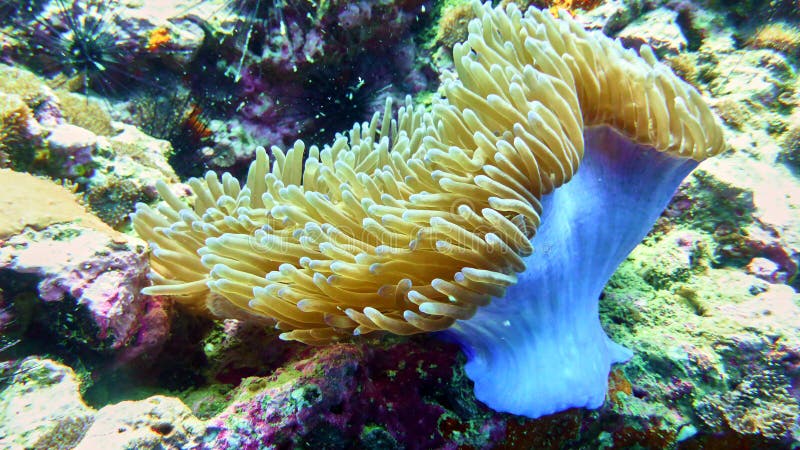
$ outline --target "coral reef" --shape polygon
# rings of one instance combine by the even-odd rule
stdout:
[[[93,351],[108,355],[115,365],[124,365],[135,360],[138,364],[150,357],[151,352],[157,352],[169,334],[168,303],[139,295],[138,290],[144,280],[145,257],[140,246],[137,252],[121,242],[113,243],[104,239],[100,233],[76,227],[51,226],[35,237],[25,233],[10,239],[0,248],[0,269],[8,303],[7,310],[13,314],[33,309],[37,317],[31,318],[28,323],[17,323],[18,333],[23,339],[33,337],[43,329],[47,330],[46,334],[60,341],[68,351],[79,352]],[[42,260],[43,252],[58,251],[64,257]],[[21,281],[23,274],[32,274],[25,286]],[[31,297],[26,293],[33,291],[37,297]]]
[[[128,215],[137,201],[152,201],[155,197],[155,182],[160,179],[172,183],[178,180],[167,159],[173,152],[169,144],[146,135],[137,129],[113,121],[103,105],[95,99],[61,90],[53,91],[44,81],[28,71],[13,67],[0,65],[3,80],[0,84],[0,97],[4,100],[0,115],[0,166],[77,182],[87,201],[103,220],[115,227],[122,228],[128,224]]]
[[[795,398],[790,394],[791,384],[781,368],[768,367],[743,377],[734,389],[723,394],[711,393],[697,403],[696,410],[702,419],[711,429],[724,430],[728,427],[739,434],[763,436],[767,440],[780,441],[790,437],[797,425],[795,420],[800,414],[800,406]]]
[[[0,71],[0,168],[0,189],[0,414],[0,447],[23,448],[339,448],[552,449],[571,448],[786,449],[800,446],[800,308],[800,216],[800,83],[795,29],[800,18],[796,0],[627,1],[577,2],[515,2],[563,9],[585,27],[639,45],[659,46],[667,64],[702,95],[723,120],[729,150],[702,165],[684,181],[648,236],[618,267],[600,295],[599,321],[610,338],[634,352],[629,362],[611,369],[604,405],[594,410],[576,408],[535,419],[494,412],[476,398],[465,367],[470,359],[440,335],[400,337],[375,333],[321,348],[281,341],[271,321],[241,314],[216,322],[171,304],[169,298],[131,295],[145,272],[143,245],[110,229],[131,233],[127,216],[134,201],[153,202],[162,179],[176,206],[197,204],[193,188],[177,178],[225,168],[242,181],[253,156],[282,169],[298,156],[269,148],[299,138],[319,144],[300,156],[320,159],[338,131],[348,139],[382,129],[382,116],[370,123],[370,113],[387,95],[402,96],[423,88],[413,101],[426,109],[420,116],[403,116],[394,105],[386,115],[403,131],[403,117],[422,117],[441,107],[439,95],[430,92],[438,70],[456,70],[452,52],[467,35],[471,9],[461,0],[356,2],[291,0],[33,1],[0,2]],[[169,92],[184,100],[165,109],[205,139],[156,139],[140,130],[145,121],[131,113],[146,99],[166,97]],[[61,50],[82,39],[93,45],[111,43],[118,46],[70,55]],[[94,23],[104,11],[97,36],[69,35]],[[90,65],[105,53],[116,60],[103,72]],[[537,234],[547,234],[554,217],[542,215]],[[59,22],[71,17],[89,19],[76,28]],[[584,157],[578,174],[592,172],[591,158]],[[535,251],[552,256],[552,249],[538,240]],[[609,223],[599,219],[581,228],[595,230]],[[524,314],[517,314],[499,331],[514,327]],[[42,43],[53,43],[51,51],[31,52]],[[56,184],[18,171],[61,179]],[[226,176],[220,189],[229,190],[236,181]],[[577,287],[580,274],[559,284]],[[526,298],[543,291],[539,286],[524,291]],[[41,258],[44,249],[66,251]]]
[[[217,429],[215,439],[209,444],[214,448],[294,447],[302,444],[332,448],[347,448],[352,445],[372,449],[378,442],[403,443],[406,449],[441,448],[460,446],[486,448],[503,434],[502,422],[464,396],[468,390],[463,376],[450,387],[438,385],[436,379],[453,379],[454,353],[445,350],[429,351],[412,344],[395,344],[387,351],[374,351],[363,345],[339,344],[314,352],[304,351],[268,377],[244,379],[235,391],[230,405],[211,422],[210,429]],[[397,411],[416,410],[414,416],[400,416]]]
[[[33,117],[32,111],[19,96],[0,93],[0,99],[2,106],[0,110],[0,168],[10,168],[22,170],[33,165],[37,156],[35,150],[37,143],[41,146],[41,130]]]
[[[96,151],[97,145],[97,137],[94,133],[79,127],[65,123],[60,123],[49,130],[46,149],[48,164],[52,167],[59,167],[58,176],[70,179],[77,179],[91,177],[93,169],[93,155]]]
[[[72,449],[82,438],[94,419],[94,411],[83,402],[79,390],[79,381],[72,369],[53,361],[31,357],[20,360],[0,363],[0,439],[7,448],[44,448],[58,450]]]
[[[167,94],[152,89],[146,90],[134,97],[129,103],[131,122],[146,134],[155,138],[168,141],[172,147],[168,156],[170,164],[181,176],[198,176],[210,167],[228,167],[237,161],[215,161],[202,153],[200,149],[212,144],[217,148],[222,146],[226,134],[217,129],[209,128],[202,113],[202,108],[197,104],[188,90],[181,88]]]
[[[329,143],[336,134],[356,122],[368,119],[374,111],[381,109],[386,98],[391,95],[402,97],[408,93],[416,93],[431,85],[433,74],[421,65],[422,55],[411,39],[411,31],[426,19],[427,11],[432,11],[432,1],[410,1],[356,2],[337,1],[315,2],[282,2],[261,6],[272,19],[257,21],[249,20],[248,11],[234,11],[229,15],[217,15],[209,20],[221,38],[221,49],[213,58],[227,58],[235,73],[231,74],[238,83],[232,104],[242,105],[235,115],[253,139],[267,148],[272,145],[285,147],[301,136],[308,136],[313,142]],[[217,166],[209,160],[209,168],[217,167],[243,174],[249,161],[253,159],[253,147],[244,147],[231,158],[237,162],[228,166]],[[248,29],[245,45],[235,35],[225,38],[238,29]],[[211,144],[215,155],[227,152]]]
[[[126,222],[131,211],[133,211],[136,203],[152,200],[152,196],[147,196],[135,182],[127,178],[120,178],[112,173],[105,183],[89,191],[86,196],[86,201],[93,212],[102,220],[114,228],[118,228]]]
[[[642,45],[648,45],[661,57],[678,54],[685,50],[688,44],[687,40],[677,22],[679,13],[666,8],[660,8],[646,13],[628,25],[616,35],[629,48],[638,48]]]
[[[175,70],[185,67],[199,47],[204,37],[202,30],[193,23],[185,20],[169,20],[146,10],[141,3],[89,0],[70,2],[56,0],[47,3],[30,17],[18,17],[13,34],[15,46],[9,50],[15,57],[49,78],[57,74],[66,79],[61,83],[75,86],[86,96],[91,91],[108,95],[116,95],[132,89],[132,85],[150,83],[149,79],[165,67]],[[66,81],[77,78],[77,83]]]
[[[112,136],[117,134],[118,130],[112,123],[110,115],[97,99],[84,96],[84,95],[63,90],[56,90],[55,93],[58,97],[61,111],[64,118],[67,123],[80,127],[100,136]]]
[[[4,192],[0,200],[3,212],[0,216],[0,239],[5,240],[22,232],[27,226],[39,230],[54,224],[74,221],[87,228],[93,228],[100,231],[111,230],[95,217],[87,212],[85,208],[79,204],[74,193],[50,181],[26,174],[16,172],[6,169],[0,169],[0,191]]]
[[[436,36],[436,42],[451,51],[453,47],[457,44],[465,41],[468,34],[468,23],[476,17],[470,4],[466,1],[450,5],[446,5],[440,17],[438,24],[438,32]]]
[[[677,430],[690,417],[696,415],[702,419],[683,440],[702,442],[710,436],[729,433],[746,436],[771,447],[797,439],[796,423],[798,400],[790,395],[797,375],[792,368],[800,350],[797,332],[800,314],[797,303],[799,297],[788,287],[767,282],[731,269],[716,269],[708,251],[701,245],[713,245],[711,235],[680,230],[655,241],[647,241],[633,252],[630,259],[610,280],[602,304],[610,333],[622,342],[629,342],[637,350],[632,361],[621,369],[631,384],[631,393],[619,398],[627,408],[642,408],[641,402],[666,405],[667,411],[653,412],[668,421],[667,429]],[[628,316],[626,325],[620,321]]]
[[[780,154],[780,160],[786,163],[795,173],[800,175],[800,107],[788,120],[787,128],[782,137],[781,142],[782,150]]]

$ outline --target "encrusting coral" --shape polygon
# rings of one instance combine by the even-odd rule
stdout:
[[[378,330],[407,334],[444,330],[456,324],[448,333],[461,344],[470,360],[466,370],[476,384],[476,396],[496,409],[535,417],[572,406],[598,407],[603,401],[609,364],[626,359],[628,352],[607,339],[597,320],[597,298],[607,278],[649,228],[681,180],[700,161],[724,149],[721,129],[698,93],[657,62],[649,47],[641,47],[641,57],[600,34],[588,33],[563,13],[560,20],[533,8],[523,15],[514,4],[503,10],[474,2],[477,19],[470,23],[468,41],[453,48],[456,73],[444,75],[441,97],[429,113],[407,101],[394,118],[389,103],[384,113],[338,137],[331,146],[306,148],[300,140],[286,152],[273,146],[274,164],[260,148],[243,187],[230,174],[189,181],[196,196],[191,209],[161,184],[158,189],[165,201],[155,208],[138,205],[133,227],[153,246],[151,295],[171,295],[189,306],[224,317],[274,320],[284,339],[321,343]]]
[[[776,22],[761,27],[756,31],[754,35],[747,40],[746,44],[751,47],[756,48],[766,48],[773,49],[786,54],[790,56],[797,55],[800,50],[800,32],[793,26],[783,22]]]

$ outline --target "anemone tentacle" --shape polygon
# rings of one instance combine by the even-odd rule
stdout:
[[[190,305],[223,317],[266,318],[274,321],[285,339],[322,344],[348,335],[384,330],[401,335],[442,330],[457,324],[452,333],[472,356],[472,376],[477,379],[487,336],[504,334],[498,307],[508,290],[516,303],[528,306],[531,327],[545,326],[540,319],[554,313],[562,319],[572,301],[595,319],[591,326],[605,356],[592,367],[591,380],[599,379],[626,353],[610,344],[596,321],[596,296],[610,273],[646,231],[679,182],[697,162],[724,150],[721,128],[698,93],[658,62],[647,46],[638,55],[599,33],[588,33],[566,15],[558,19],[533,8],[524,14],[513,4],[504,9],[473,2],[477,18],[470,23],[468,41],[453,48],[455,73],[444,74],[441,95],[429,112],[412,105],[409,98],[394,116],[392,105],[320,149],[299,141],[287,151],[272,147],[272,163],[261,147],[242,187],[230,175],[191,180],[195,204],[189,209],[162,184],[158,188],[165,201],[154,209],[140,204],[134,218],[134,228],[153,245],[153,284],[146,293],[172,295]],[[618,228],[628,234],[605,261],[600,250],[613,236],[598,232],[599,245],[586,250],[603,268],[594,276],[564,259],[592,240],[591,227],[602,228],[614,201],[592,178],[600,170],[637,170],[636,176],[607,176],[613,191],[636,189],[628,203],[648,207],[640,218],[618,217]],[[564,231],[549,230],[541,240],[564,246],[558,264],[546,264],[547,254],[536,248],[538,229],[547,226],[547,216]],[[586,289],[559,298],[545,276],[567,282],[573,268],[588,279]],[[596,406],[598,390],[555,405]],[[549,407],[507,407],[496,401],[501,409],[532,415],[547,413]],[[579,202],[564,199],[562,191],[600,200]],[[523,329],[516,334],[542,340],[535,330]],[[603,143],[618,142],[622,152]],[[556,210],[563,207],[573,224]],[[652,177],[652,193],[644,184]]]
[[[154,209],[140,205],[134,221],[138,233],[153,243],[154,286],[146,292],[179,296],[188,304],[217,310],[225,302],[247,313],[275,319],[285,338],[313,342],[335,339],[340,331],[363,333],[382,329],[403,335],[446,328],[456,320],[469,318],[479,306],[500,295],[526,267],[522,259],[533,251],[529,241],[540,224],[541,198],[574,177],[583,157],[585,125],[607,124],[638,142],[672,154],[700,160],[722,149],[720,129],[696,92],[656,62],[650,50],[644,47],[641,58],[601,35],[587,33],[569,18],[556,19],[533,8],[524,16],[513,4],[504,11],[475,3],[478,18],[470,24],[469,40],[454,47],[455,73],[445,75],[441,98],[428,113],[407,101],[395,117],[388,102],[385,112],[339,136],[331,146],[306,148],[300,140],[287,151],[272,147],[273,164],[260,148],[243,187],[227,174],[220,179],[214,174],[189,182],[197,198],[189,210],[163,186],[158,189],[166,201]]]

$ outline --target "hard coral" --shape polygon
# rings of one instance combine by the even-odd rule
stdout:
[[[436,41],[445,47],[450,50],[457,44],[465,41],[468,35],[468,31],[467,27],[470,21],[476,17],[469,3],[462,3],[445,9],[442,14],[439,20]]]
[[[111,136],[118,131],[112,126],[110,116],[107,110],[95,99],[87,97],[83,95],[62,90],[57,90],[55,93],[59,100],[62,114],[67,122],[90,131],[98,135],[107,136]]]
[[[753,48],[762,49],[772,49],[783,53],[789,56],[800,56],[800,32],[797,28],[797,25],[791,25],[784,22],[773,22],[765,25],[759,28],[752,37],[747,40],[746,45]]]
[[[496,409],[534,417],[575,406],[597,407],[603,402],[609,366],[630,356],[628,351],[608,340],[597,318],[597,297],[614,269],[647,232],[681,180],[700,161],[723,150],[722,131],[698,93],[658,63],[649,47],[641,47],[641,58],[600,34],[589,34],[564,15],[560,20],[534,9],[524,15],[512,5],[505,11],[477,3],[468,42],[454,47],[455,74],[444,75],[443,95],[429,114],[407,103],[394,117],[388,108],[324,148],[310,147],[304,164],[305,144],[298,142],[286,152],[273,146],[274,164],[259,150],[243,187],[229,174],[189,181],[197,197],[190,210],[162,184],[158,189],[166,202],[155,209],[140,205],[134,220],[135,229],[153,245],[154,285],[145,292],[172,295],[197,309],[232,318],[267,317],[275,320],[284,338],[317,344],[382,329],[404,335],[452,328],[448,335],[461,344],[468,356],[467,373],[475,382],[477,397]]]
[[[36,142],[41,143],[41,133],[30,109],[19,96],[0,93],[0,131],[0,168],[12,168],[18,170],[24,170],[30,168],[36,157]]]
[[[729,427],[741,435],[756,435],[771,441],[788,441],[798,425],[796,421],[800,414],[800,405],[787,389],[790,381],[779,368],[771,368],[772,370],[754,372],[744,378],[736,388],[722,395],[714,394],[709,395],[702,400],[697,408],[701,418],[712,430],[719,432]]]
[[[104,184],[93,189],[87,193],[86,200],[93,212],[102,220],[113,228],[118,229],[127,222],[129,216],[133,211],[136,203],[150,200],[146,194],[139,188],[133,180],[123,178],[113,175]]]
[[[47,86],[45,82],[29,71],[15,67],[0,64],[0,91],[9,94],[18,95],[31,109],[36,110],[42,107],[44,103],[52,102],[55,97],[51,89]]]
[[[789,124],[781,139],[781,144],[783,149],[780,155],[780,160],[784,162],[798,174],[800,174],[800,110],[791,116],[789,120]]]

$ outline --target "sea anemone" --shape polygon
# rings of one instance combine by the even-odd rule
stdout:
[[[702,160],[724,149],[722,130],[698,93],[658,62],[646,45],[638,55],[602,35],[589,33],[563,13],[560,20],[533,8],[524,15],[512,4],[505,10],[473,2],[477,18],[470,23],[468,41],[453,48],[456,73],[444,74],[442,94],[428,113],[407,103],[393,116],[391,106],[322,149],[298,142],[287,151],[272,147],[273,164],[260,148],[243,187],[228,173],[220,179],[213,173],[189,182],[196,197],[190,209],[161,183],[158,189],[165,201],[155,208],[138,204],[133,227],[153,246],[151,295],[171,295],[193,309],[224,317],[273,321],[284,339],[317,344],[380,330],[402,335],[443,330],[463,347],[478,398],[497,410],[535,417],[572,407],[597,407],[604,401],[610,364],[625,360],[631,353],[606,337],[598,319],[598,297],[610,274],[647,232],[683,178]]]

